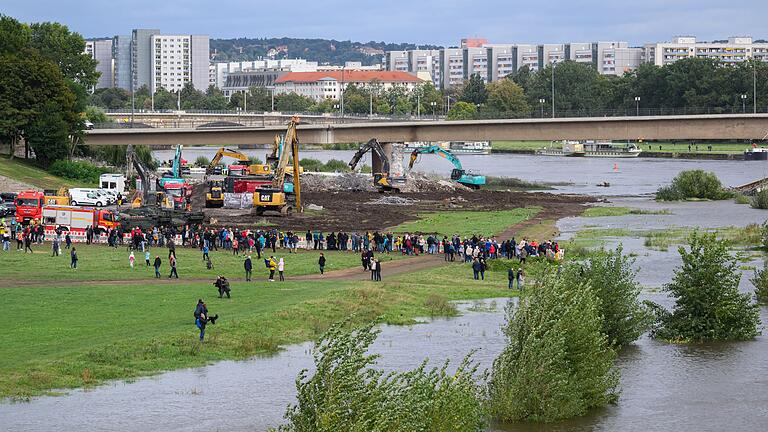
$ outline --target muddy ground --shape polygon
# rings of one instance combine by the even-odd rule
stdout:
[[[296,213],[286,217],[272,216],[257,216],[248,210],[206,209],[206,215],[210,217],[212,225],[232,227],[250,227],[270,224],[284,230],[294,230],[319,229],[327,231],[353,231],[380,230],[395,226],[407,221],[417,219],[420,213],[440,211],[472,211],[509,210],[520,207],[535,206],[543,207],[542,218],[555,219],[580,214],[584,209],[583,205],[595,200],[588,197],[542,193],[494,191],[483,190],[475,191],[457,191],[450,192],[427,192],[388,194],[373,192],[310,192],[301,195],[305,212],[300,214]],[[320,206],[323,210],[313,210],[314,206]]]

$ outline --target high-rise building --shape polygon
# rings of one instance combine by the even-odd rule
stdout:
[[[153,66],[152,49],[152,36],[160,33],[160,29],[134,29],[132,32],[131,47],[131,65],[132,89],[138,89],[144,86],[150,87],[152,79]]]
[[[114,36],[112,47],[113,71],[114,75],[113,82],[114,87],[129,90],[131,89],[131,36],[125,35]]]
[[[161,88],[171,91],[180,91],[186,84],[191,82],[196,89],[203,91],[209,86],[209,41],[208,36],[187,35],[171,35],[151,34],[150,39],[150,52],[149,56],[150,72],[150,91],[155,92]],[[140,59],[136,64],[143,65],[145,59]],[[142,69],[138,75],[144,74]]]
[[[98,62],[96,66],[96,71],[101,73],[95,88],[108,88],[114,86],[113,73],[114,67],[112,54],[113,50],[113,41],[110,37],[106,39],[94,39],[86,41],[85,52]]]

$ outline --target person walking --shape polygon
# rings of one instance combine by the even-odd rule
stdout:
[[[480,264],[480,272],[481,280],[484,280],[484,274],[487,267],[487,263],[485,259],[483,258],[478,259],[478,260]]]
[[[172,255],[169,259],[169,266],[170,264],[171,271],[168,277],[169,279],[175,276],[176,279],[180,278],[179,277],[177,271],[177,261],[176,257]]]
[[[65,236],[65,248],[70,250],[72,242],[69,232],[67,232]]]
[[[78,257],[77,255],[76,248],[72,246],[70,253],[71,260],[70,267],[72,269],[76,270],[77,268]]]
[[[251,281],[252,272],[253,266],[252,262],[251,257],[252,256],[248,255],[244,262],[244,266],[245,274],[246,281]]]
[[[280,281],[283,282],[285,281],[284,275],[284,271],[285,267],[284,259],[281,257],[279,260],[277,268],[278,268],[279,278]]]
[[[156,278],[160,278],[161,276],[160,270],[161,264],[161,260],[159,256],[156,256],[153,265],[155,272],[155,276]]]
[[[518,288],[522,293],[524,289],[525,275],[523,269],[521,268],[518,273],[517,276],[517,280]]]
[[[472,267],[474,280],[479,280],[479,278],[480,270],[482,266],[477,258],[476,258],[474,259],[473,260]]]
[[[209,260],[209,249],[208,242],[204,242],[206,243],[203,246],[202,251],[203,253],[202,260],[205,261]]]
[[[33,253],[31,246],[32,243],[31,234],[25,234],[24,237],[24,253],[26,254],[28,249],[30,253]]]
[[[132,251],[131,250],[129,257],[129,263],[131,270],[134,270],[135,258],[134,252]]]
[[[269,277],[269,281],[272,282],[274,281],[274,275],[277,267],[277,263],[275,260],[274,256],[270,256],[269,260],[268,261]]]
[[[510,268],[508,270],[508,289],[513,289],[516,277],[514,269]]]
[[[145,262],[147,267],[151,266],[150,261],[151,256],[149,251],[148,249],[145,253]]]
[[[326,263],[326,258],[325,258],[323,253],[320,253],[320,256],[318,262],[320,273],[321,275],[324,274],[324,271]]]
[[[60,254],[60,248],[59,239],[58,235],[54,235],[54,237],[52,243],[52,256],[59,256]]]

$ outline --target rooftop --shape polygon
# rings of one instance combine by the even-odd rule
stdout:
[[[382,82],[409,82],[417,83],[423,81],[416,76],[410,73],[395,71],[370,71],[348,70],[338,70],[336,71],[306,72],[289,72],[276,80],[275,84],[291,82],[315,82],[323,80],[330,80],[352,82],[369,82],[375,80]]]

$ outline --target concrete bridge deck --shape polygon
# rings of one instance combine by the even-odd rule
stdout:
[[[523,140],[541,140],[546,141],[568,139],[580,140],[591,139],[636,140],[745,139],[762,139],[768,131],[768,114],[695,115],[691,116],[519,119],[447,121],[367,122],[360,123],[319,125],[313,124],[299,125],[298,132],[301,142],[307,144],[323,144],[364,142],[374,137],[383,142],[438,141]],[[100,129],[87,131],[86,143],[90,145],[172,145],[176,144],[193,145],[233,145],[266,144],[273,142],[275,134],[285,131],[285,126],[275,125],[262,127],[184,128]]]

